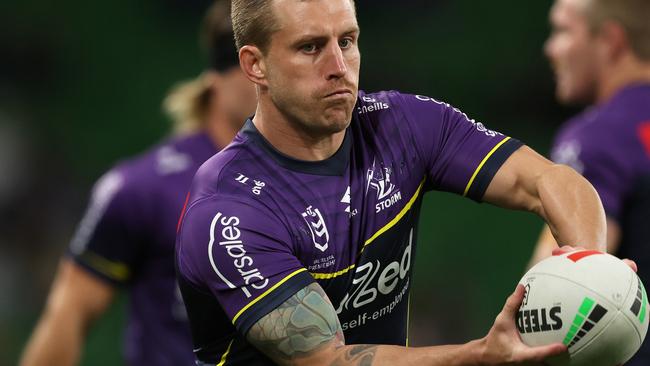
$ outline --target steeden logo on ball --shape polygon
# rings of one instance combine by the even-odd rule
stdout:
[[[537,264],[524,275],[520,282],[526,289],[525,297],[516,317],[516,324],[522,339],[528,345],[535,346],[561,342],[568,347],[568,353],[546,362],[553,366],[616,366],[629,360],[639,348],[646,336],[648,325],[648,299],[641,280],[626,264],[614,256],[596,251],[577,251],[549,258]]]

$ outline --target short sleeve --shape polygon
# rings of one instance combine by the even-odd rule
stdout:
[[[177,239],[177,262],[180,275],[198,287],[208,291],[216,298],[232,322],[241,334],[245,334],[252,325],[301,289],[314,281],[303,265],[292,252],[292,235],[279,219],[263,207],[229,198],[210,197],[201,200],[190,206],[184,216]]]
[[[125,174],[117,169],[107,173],[97,181],[93,189],[88,207],[80,223],[68,249],[68,256],[84,268],[101,279],[113,284],[123,284],[129,281],[135,266],[140,245],[139,235],[137,234],[138,218],[134,207],[139,198],[129,187]]]
[[[425,166],[428,184],[428,188],[455,193],[480,201],[493,177],[509,156],[522,146],[521,142],[487,128],[481,123],[469,118],[466,114],[446,103],[424,96],[402,94],[402,100],[406,107],[407,120],[413,133],[413,139]]]

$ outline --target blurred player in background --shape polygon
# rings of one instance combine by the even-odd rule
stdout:
[[[176,280],[173,257],[176,227],[191,180],[197,168],[207,159],[229,143],[247,117],[255,110],[255,88],[239,69],[230,20],[230,0],[216,2],[206,16],[203,32],[205,45],[209,51],[210,67],[195,80],[179,86],[167,98],[164,105],[176,122],[176,136],[141,155],[120,163],[103,176],[95,185],[89,207],[70,245],[67,256],[62,260],[42,316],[27,346],[21,362],[22,366],[49,365],[73,365],[78,362],[86,335],[94,320],[105,312],[119,288],[125,288],[129,294],[128,319],[124,341],[126,362],[131,365],[190,365],[194,363],[189,325]]]
[[[556,0],[549,15],[553,31],[545,45],[545,52],[552,64],[556,77],[556,97],[563,104],[590,104],[585,111],[567,122],[559,131],[552,147],[551,156],[555,162],[570,165],[590,181],[599,193],[607,215],[607,243],[609,251],[621,257],[634,258],[640,269],[639,275],[646,284],[650,284],[650,167],[650,0]],[[549,255],[556,242],[547,226],[543,232],[533,259],[534,263]],[[646,341],[644,346],[627,365],[650,365],[650,342]]]
[[[513,320],[523,298],[522,285],[512,294],[486,337],[460,345],[408,348],[408,309],[422,195],[429,190],[446,191],[509,208],[533,211],[550,223],[560,242],[605,249],[605,214],[596,193],[589,183],[571,168],[551,163],[518,141],[491,130],[446,103],[425,96],[391,92],[367,93],[358,89],[360,65],[359,32],[353,0],[233,0],[232,17],[242,70],[256,85],[259,97],[255,117],[248,120],[231,145],[209,160],[198,170],[180,226],[176,246],[179,283],[190,319],[199,364],[218,365],[538,365],[550,355],[567,351],[561,343],[531,348],[521,342]]]

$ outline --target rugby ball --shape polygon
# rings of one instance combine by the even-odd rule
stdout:
[[[553,366],[614,366],[622,364],[631,358],[640,347],[646,335],[649,319],[648,299],[643,284],[634,271],[621,260],[611,255],[596,251],[583,250],[571,252],[545,259],[530,269],[519,282],[527,289],[524,298],[516,317],[517,328],[524,343],[533,346],[561,342],[568,347],[568,352],[546,362]]]

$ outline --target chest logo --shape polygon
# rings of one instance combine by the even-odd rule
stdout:
[[[375,212],[378,213],[392,206],[402,199],[401,192],[397,186],[391,182],[391,177],[392,171],[390,167],[383,167],[375,170],[375,165],[373,162],[373,167],[367,171],[367,182],[366,193],[371,189],[376,192],[377,198],[377,203],[375,206]]]
[[[313,242],[316,248],[323,252],[328,249],[329,238],[329,234],[324,220],[318,208],[313,208],[313,206],[309,206],[302,214],[303,219],[305,220],[310,230]]]

